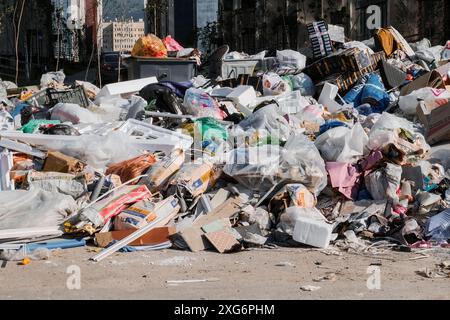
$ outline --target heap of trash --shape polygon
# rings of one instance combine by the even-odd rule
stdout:
[[[42,259],[53,249],[92,246],[102,248],[91,260],[99,261],[116,252],[144,251],[170,248],[195,252],[206,250],[228,253],[254,247],[276,248],[282,246],[326,248],[333,246],[342,250],[375,250],[380,247],[406,251],[416,248],[450,247],[450,45],[432,47],[427,39],[410,45],[393,27],[379,29],[369,41],[341,43],[330,40],[325,23],[317,22],[311,29],[311,47],[303,53],[291,50],[272,52],[266,51],[254,56],[226,50],[220,62],[222,73],[215,78],[199,75],[186,82],[158,81],[157,76],[110,84],[100,88],[82,81],[67,85],[63,71],[44,74],[38,87],[19,88],[11,82],[0,81],[1,122],[0,141],[0,259],[19,261],[25,258]],[[160,54],[161,49],[147,50],[152,37],[138,41],[134,51]],[[171,38],[172,51],[181,50]]]

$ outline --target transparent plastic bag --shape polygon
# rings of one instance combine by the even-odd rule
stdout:
[[[427,222],[426,228],[427,232],[427,237],[431,237],[432,240],[437,241],[447,241],[450,237],[450,209],[448,209],[430,218]]]
[[[328,162],[335,162],[354,163],[360,159],[369,152],[366,147],[369,141],[367,134],[359,123],[358,123],[351,129],[344,127],[339,127],[331,129],[318,137],[315,143],[316,146],[320,151],[324,160]]]
[[[307,60],[306,56],[305,56],[298,52],[293,50],[287,49],[289,50],[277,51],[277,58],[280,64],[280,65],[302,70],[306,67],[306,60]]]
[[[51,111],[51,120],[59,120],[63,122],[70,122],[74,124],[85,123],[98,123],[102,122],[99,116],[92,112],[87,109],[83,108],[76,104],[58,103]]]
[[[325,163],[313,142],[303,135],[296,135],[290,137],[281,153],[280,170],[280,178],[297,183],[300,183],[307,187],[309,191],[318,196],[327,184],[327,173]]]
[[[388,199],[392,203],[396,205],[399,203],[399,197],[397,194],[397,190],[400,188],[402,172],[402,167],[394,164],[388,163],[386,167],[378,170],[372,173],[365,177],[365,183],[366,187],[374,200],[384,200]]]
[[[269,144],[277,145],[284,141],[287,141],[291,133],[291,128],[287,120],[278,113],[278,106],[274,105],[269,105],[255,112],[241,122],[234,130],[231,135],[234,140],[233,142],[239,147],[244,145],[255,146]]]
[[[431,148],[427,143],[423,135],[415,128],[413,123],[407,120],[385,112],[377,122],[373,126],[369,134],[369,141],[368,145],[371,150],[377,150],[382,149],[390,145],[395,145],[408,158],[423,157],[429,152]]]
[[[87,184],[86,179],[84,174],[78,175],[77,176],[70,174],[55,172],[34,172],[28,175],[28,183],[31,187],[41,189],[50,192],[55,193],[59,193],[71,196],[75,199],[79,198],[83,195],[87,193]]]
[[[314,96],[316,92],[316,88],[314,83],[312,79],[307,75],[303,73],[300,73],[300,74],[292,76],[291,81],[293,84],[293,89],[295,90],[299,90],[303,96]]]
[[[226,163],[223,172],[232,177],[247,188],[251,190],[258,191],[262,193],[266,192],[279,182],[278,174],[281,150],[279,146],[265,145],[267,146],[234,149],[226,155]]]
[[[148,105],[147,101],[140,97],[136,96],[132,96],[131,99],[130,107],[128,108],[127,113],[126,120],[133,119],[141,119],[144,115],[145,117],[145,110]]]
[[[124,133],[116,131],[103,136],[97,135],[84,135],[80,136],[75,140],[69,142],[61,140],[55,140],[45,145],[50,149],[55,150],[80,160],[99,170],[105,169],[108,165],[117,163],[134,158],[143,154],[141,149],[140,151],[133,143],[133,139]]]
[[[153,34],[149,34],[149,35],[142,37],[136,42],[132,51],[132,57],[153,57],[162,58],[167,57],[167,50],[162,40]]]
[[[184,100],[184,105],[188,113],[195,116],[202,117],[209,117],[221,120],[223,120],[226,115],[219,107],[217,101],[213,98],[205,91],[201,89],[193,88],[189,88],[186,92]]]

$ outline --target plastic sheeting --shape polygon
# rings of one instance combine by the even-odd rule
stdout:
[[[10,229],[33,228],[58,226],[62,224],[68,216],[78,209],[74,199],[70,196],[52,192],[48,192],[37,188],[33,188],[28,191],[24,190],[8,191],[0,192],[0,230]]]

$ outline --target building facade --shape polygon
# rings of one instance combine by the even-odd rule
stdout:
[[[25,83],[34,77],[49,69],[53,59],[53,48],[52,25],[51,17],[47,12],[52,12],[53,8],[51,0],[4,0],[0,2],[0,78],[1,78],[15,81],[16,61],[15,30],[14,26],[19,27],[18,37],[19,77],[19,83]],[[23,4],[23,13],[20,18],[20,12]]]
[[[52,0],[55,9],[53,13],[53,23],[54,53],[54,58],[58,60],[63,60],[71,62],[80,62],[81,57],[83,54],[83,27],[85,23],[86,15],[86,11],[85,0]]]
[[[198,37],[198,33],[200,29],[205,27],[209,23],[218,21],[219,5],[219,0],[167,0],[165,8],[156,12],[156,18],[154,12],[146,12],[146,33],[156,33],[157,36],[164,37],[171,34],[179,43],[186,47],[199,47],[200,43]]]
[[[141,37],[145,35],[145,24],[143,20],[137,22],[131,21],[118,22],[120,21],[111,22],[103,23],[103,52],[131,52],[137,40]]]
[[[449,37],[450,1],[444,0],[334,0],[220,0],[219,9],[219,20],[221,36],[225,44],[229,44],[232,49],[252,53],[258,52],[270,48],[280,49],[285,48],[298,49],[309,46],[309,40],[306,28],[307,23],[319,20],[324,20],[331,24],[338,25],[345,28],[347,38],[355,40],[364,40],[370,38],[376,26],[380,27],[390,25],[398,29],[408,41],[416,41],[426,37],[430,39],[433,44],[443,44]]]
[[[102,36],[101,27],[103,12],[103,7],[102,0],[85,0],[85,12],[86,10],[85,19],[85,26],[86,42],[90,49],[95,48],[102,45],[101,38]]]

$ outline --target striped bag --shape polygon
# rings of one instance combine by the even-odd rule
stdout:
[[[317,22],[313,22],[307,25],[309,35],[312,46],[315,59],[319,59],[327,56],[333,53],[333,50],[328,30],[328,27],[325,21],[319,21]]]

